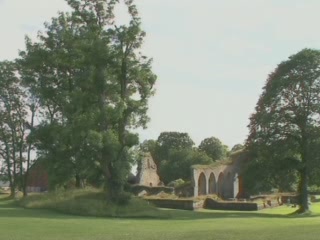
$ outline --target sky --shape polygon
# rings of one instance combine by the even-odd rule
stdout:
[[[142,21],[142,26],[147,34],[142,52],[153,59],[153,70],[158,76],[155,96],[150,100],[149,109],[150,122],[147,129],[139,131],[141,141],[145,139],[156,139],[162,131],[172,131],[187,132],[197,145],[207,137],[216,137],[231,148],[233,145],[245,142],[248,132],[249,117],[253,112],[267,77],[280,62],[304,48],[313,48],[320,49],[319,13],[320,1],[315,0],[193,0],[136,0]],[[67,11],[68,7],[64,0],[0,0],[0,60],[12,60],[18,56],[18,50],[24,50],[24,36],[29,35],[35,39],[37,32],[43,29],[43,23],[56,16],[58,11]],[[125,22],[126,16],[119,8],[116,15]]]

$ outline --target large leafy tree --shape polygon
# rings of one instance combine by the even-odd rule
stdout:
[[[159,136],[156,142],[157,144],[155,152],[155,158],[158,160],[165,160],[169,159],[170,151],[175,150],[190,149],[194,146],[194,142],[193,141],[190,137],[188,133],[174,132],[162,132]]]
[[[298,173],[298,193],[301,195],[299,212],[304,212],[309,210],[307,194],[308,181],[311,163],[316,159],[312,150],[313,144],[319,136],[317,133],[320,123],[320,50],[304,49],[278,65],[274,72],[270,74],[256,107],[256,111],[252,116],[250,120],[250,133],[247,142],[249,147],[257,156],[256,161],[268,161],[268,154],[263,153],[271,151],[276,158],[279,165],[290,160],[290,164],[295,168]],[[290,144],[288,147],[284,143]],[[278,146],[286,146],[282,148]],[[264,171],[268,171],[267,167]]]
[[[67,0],[68,4],[74,10],[70,13],[60,13],[58,17],[53,19],[51,24],[46,24],[46,32],[39,35],[38,41],[34,43],[27,39],[27,50],[21,54],[22,58],[21,62],[23,78],[39,101],[43,111],[44,120],[36,136],[41,153],[52,165],[52,169],[62,168],[66,165],[71,166],[69,172],[79,178],[87,172],[87,168],[99,167],[105,176],[105,184],[110,200],[116,200],[123,190],[123,186],[130,169],[130,147],[138,143],[138,136],[130,132],[132,128],[145,127],[148,120],[147,113],[149,97],[153,94],[153,86],[157,77],[151,72],[151,60],[140,53],[141,48],[145,34],[140,27],[141,23],[136,7],[132,1],[125,1],[131,20],[128,25],[116,26],[113,20],[114,16],[113,11],[114,7],[119,1],[96,0],[92,1],[84,0]]]
[[[200,144],[198,148],[199,148],[199,150],[204,152],[215,161],[217,160],[221,160],[225,158],[227,156],[228,150],[227,146],[223,145],[221,141],[217,138],[213,137],[211,137],[203,140]]]

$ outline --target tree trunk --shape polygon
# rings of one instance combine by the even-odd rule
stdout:
[[[29,171],[31,160],[31,156],[32,144],[30,141],[28,144],[27,156],[27,160],[26,165],[27,163],[26,170],[24,177],[23,194],[24,197],[28,196],[27,195],[27,184],[29,175]],[[32,112],[31,116],[30,129],[30,134],[33,130],[34,126],[34,121],[36,109],[35,104],[33,104],[30,106],[31,114]]]
[[[22,189],[23,193],[23,197],[26,197],[28,195],[27,188],[27,184],[28,174],[29,176],[28,172],[29,174],[29,169],[27,169],[25,173],[24,178]]]
[[[25,184],[24,182],[25,178],[24,180],[23,164],[23,139],[20,139],[19,148],[19,190],[22,190],[22,192]]]
[[[307,168],[305,167],[299,172],[300,174],[299,184],[298,186],[299,204],[299,208],[297,211],[297,213],[304,213],[309,211],[308,198],[308,193],[307,189],[308,183]]]
[[[26,197],[28,195],[27,190],[27,184],[29,175],[29,171],[31,158],[31,149],[32,147],[30,142],[28,146],[27,157],[27,164],[25,173],[24,178],[23,192],[23,196]]]

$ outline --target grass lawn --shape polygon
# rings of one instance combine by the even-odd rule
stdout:
[[[293,240],[316,240],[320,239],[320,203],[312,204],[312,215],[306,216],[293,216],[287,215],[296,209],[285,206],[256,212],[217,211],[203,210],[194,212],[190,211],[174,210],[161,210],[168,212],[169,219],[125,219],[84,217],[61,214],[53,211],[36,209],[25,209],[16,207],[13,202],[2,197],[0,200],[0,240],[58,240],[62,239],[71,240],[119,240],[117,239],[154,240],[158,239],[165,240],[184,240],[193,239],[200,240],[214,239],[221,240],[228,239],[236,240],[261,239],[266,240],[270,239]]]

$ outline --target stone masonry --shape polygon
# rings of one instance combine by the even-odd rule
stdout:
[[[137,178],[138,176],[138,184],[141,185],[148,186],[152,187],[157,186],[160,184],[160,179],[157,173],[157,166],[154,161],[150,153],[145,153],[140,164],[138,173]]]
[[[242,177],[242,171],[245,159],[240,155],[231,162],[227,163],[223,163],[212,165],[198,165],[192,166],[192,172],[193,178],[192,178],[194,189],[194,196],[204,195],[215,194],[221,198],[226,199],[238,198],[242,198],[244,194],[243,184]]]

